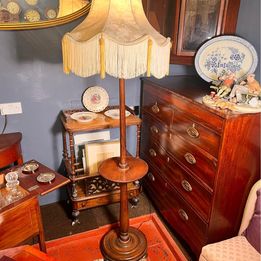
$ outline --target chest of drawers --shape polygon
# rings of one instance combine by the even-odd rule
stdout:
[[[250,188],[259,177],[260,173],[260,114],[241,114],[228,111],[209,108],[201,102],[203,96],[210,92],[209,85],[195,76],[174,76],[159,80],[147,78],[142,78],[142,94],[141,115],[143,121],[141,135],[141,157],[149,164],[149,173],[144,179],[144,188],[148,193],[154,203],[170,226],[187,242],[197,257],[205,244],[225,239],[237,235],[246,199]]]

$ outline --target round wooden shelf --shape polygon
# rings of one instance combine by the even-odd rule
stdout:
[[[99,168],[99,172],[101,176],[108,180],[120,183],[128,183],[140,179],[144,176],[145,176],[148,171],[148,166],[146,162],[139,158],[136,158],[129,156],[126,158],[126,162],[128,166],[125,170],[119,167],[120,159],[120,157],[115,157],[108,159],[101,163],[100,167]]]

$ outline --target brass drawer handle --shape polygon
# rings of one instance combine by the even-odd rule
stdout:
[[[185,160],[190,164],[192,164],[190,165],[196,164],[196,160],[194,156],[190,153],[186,153],[184,156]]]
[[[149,149],[149,152],[152,157],[156,157],[157,155],[157,154],[154,149]]]
[[[150,129],[152,133],[158,134],[159,132],[158,128],[155,126],[151,126]]]
[[[154,183],[155,179],[154,175],[150,172],[148,174],[148,178],[152,181],[153,181]]]
[[[188,221],[189,218],[187,214],[183,209],[179,209],[178,211],[179,215],[180,216],[182,220],[187,221]]]
[[[195,128],[195,124],[193,123],[194,124],[190,127],[188,127],[186,131],[187,131],[188,135],[192,138],[198,138],[199,137],[199,133],[197,129]]]
[[[154,113],[158,113],[160,110],[156,101],[155,103],[151,108],[153,112]]]
[[[187,180],[183,180],[181,183],[182,186],[185,191],[190,192],[192,191],[192,187],[188,181]]]

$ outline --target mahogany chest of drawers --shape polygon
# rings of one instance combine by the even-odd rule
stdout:
[[[159,80],[151,78],[142,78],[141,116],[143,121],[141,135],[141,157],[149,164],[149,173],[144,179],[144,188],[165,219],[170,225],[187,243],[197,257],[200,253],[201,249],[205,244],[225,239],[236,235],[239,228],[246,200],[252,185],[259,179],[260,171],[260,114],[241,114],[229,111],[210,108],[201,103],[202,97],[210,92],[209,84],[203,81],[196,76],[172,76]]]

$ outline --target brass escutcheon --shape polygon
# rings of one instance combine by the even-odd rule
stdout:
[[[196,164],[196,160],[194,156],[190,153],[186,153],[184,156],[185,160],[190,164],[192,164],[190,165]]]
[[[186,192],[191,192],[192,191],[192,187],[188,181],[187,180],[183,180],[181,183],[182,186],[184,190],[188,191]]]
[[[159,131],[157,127],[155,126],[151,126],[150,129],[152,133],[156,133],[156,135]]]
[[[148,178],[152,181],[153,181],[154,183],[155,179],[154,175],[150,172],[148,174]]]
[[[149,149],[149,152],[152,157],[156,157],[157,155],[157,154],[154,149]]]
[[[199,133],[197,129],[195,128],[195,124],[193,123],[191,127],[188,127],[186,131],[187,131],[188,135],[193,138],[198,138],[200,134]]]
[[[158,113],[160,110],[157,104],[157,102],[155,102],[155,103],[151,108],[154,113]]]
[[[179,215],[184,221],[188,221],[189,218],[187,214],[183,209],[179,209],[178,211]]]

